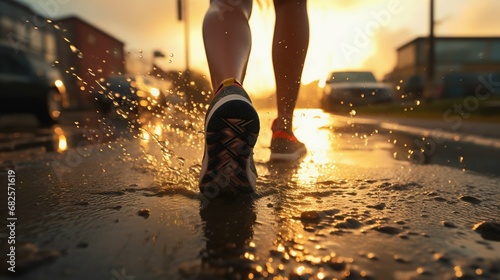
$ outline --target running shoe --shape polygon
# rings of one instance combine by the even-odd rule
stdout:
[[[272,130],[273,132],[271,142],[271,152],[270,161],[297,161],[307,153],[306,147],[303,143],[298,140],[290,129],[280,129],[275,126],[276,120],[273,121]]]
[[[255,191],[257,175],[253,159],[253,151],[260,128],[260,123],[258,115],[247,93],[235,79],[226,79],[220,86],[212,100],[205,119],[205,149],[200,176],[199,186],[201,193],[210,198],[216,197],[220,194],[250,193]]]

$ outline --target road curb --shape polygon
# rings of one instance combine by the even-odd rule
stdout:
[[[352,117],[352,118],[341,116],[335,116],[338,118],[349,123],[353,123],[377,126],[382,130],[391,131],[397,131],[413,135],[440,140],[466,143],[491,148],[500,149],[500,139],[495,137],[490,137],[476,134],[463,129],[459,132],[443,128],[446,127],[443,123],[437,122],[435,127],[432,128],[415,125],[410,125],[408,121],[403,119],[391,120],[387,120],[374,118],[358,117]],[[485,126],[490,124],[481,124]],[[424,120],[420,120],[421,122],[425,122]],[[428,121],[425,125],[429,125]]]

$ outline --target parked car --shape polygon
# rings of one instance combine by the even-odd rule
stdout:
[[[393,101],[393,96],[391,87],[383,83],[377,81],[372,72],[364,71],[338,71],[330,73],[325,83],[321,100],[322,108],[327,111],[337,110],[343,108],[347,109],[356,106],[364,106],[377,103],[389,103]]]
[[[167,91],[171,84],[171,83],[150,76],[134,75],[113,75],[105,79],[101,84],[103,89],[95,93],[100,107],[103,112],[108,112],[113,108],[121,108],[123,112],[137,112],[141,109],[151,110],[165,105],[167,98]]]
[[[41,123],[46,124],[57,122],[60,118],[63,109],[69,107],[69,102],[65,87],[62,81],[62,77],[58,69],[47,63],[44,59],[18,47],[15,48],[6,44],[0,44],[0,114],[25,113],[34,113]]]
[[[408,100],[415,100],[419,99],[423,96],[424,88],[424,77],[421,75],[413,75],[408,78],[403,80],[399,90],[398,93],[398,98]]]
[[[475,72],[451,72],[440,76],[441,77],[435,79],[435,86],[431,92],[425,92],[425,76],[422,74],[414,75],[402,80],[401,86],[397,93],[397,98],[400,99],[413,100],[422,99],[428,101],[435,99],[445,99],[462,98],[476,94],[476,89],[483,84],[480,78],[484,79],[484,81],[492,83],[487,86],[494,92],[498,92],[499,88],[494,81],[500,81],[500,74],[487,72],[483,73]]]

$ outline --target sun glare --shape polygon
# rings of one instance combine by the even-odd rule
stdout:
[[[362,67],[365,60],[374,53],[374,44],[370,38],[373,34],[360,34],[355,31],[362,32],[364,21],[359,21],[359,14],[369,15],[372,7],[357,7],[355,12],[349,9],[335,9],[333,4],[312,1],[308,8],[310,27],[310,37],[309,46],[302,77],[302,84],[307,84],[319,80],[322,84],[330,71],[344,69],[357,69]],[[275,17],[273,8],[272,6],[265,8],[255,7],[250,21],[253,43],[245,83],[248,89],[253,93],[267,95],[274,90],[274,75],[272,63],[271,48]],[[361,36],[368,40],[359,43]]]
[[[294,116],[294,126],[297,127],[295,133],[296,137],[305,144],[308,150],[308,158],[316,164],[316,165],[330,162],[331,158],[328,151],[331,150],[332,144],[332,140],[331,138],[332,134],[330,130],[322,129],[323,127],[332,123],[331,115],[328,114],[319,109],[315,110],[309,109],[307,110],[297,110],[297,112]]]
[[[329,72],[337,70],[371,70],[379,79],[392,69],[395,58],[386,56],[395,54],[394,42],[381,42],[385,37],[381,37],[381,33],[396,29],[401,23],[402,17],[400,13],[393,13],[387,12],[391,3],[399,3],[401,10],[411,10],[415,8],[415,4],[405,2],[378,0],[374,0],[367,3],[344,1],[308,1],[308,7],[310,34],[309,45],[302,75],[302,84],[307,84],[318,81],[321,87]],[[275,91],[275,84],[272,60],[272,43],[275,20],[274,7],[271,0],[263,0],[254,5],[250,21],[252,36],[252,47],[245,79],[245,88],[255,97],[267,97]],[[192,68],[203,73],[209,74],[201,31],[203,19],[208,3],[191,10],[192,14],[190,18],[190,59]],[[179,49],[171,49],[170,53],[175,53],[174,58],[154,61],[166,69],[177,68],[184,62],[183,51],[181,46]],[[183,38],[182,28],[173,28],[177,33],[172,33],[165,38],[178,37]],[[379,15],[384,14],[389,15],[387,20]]]

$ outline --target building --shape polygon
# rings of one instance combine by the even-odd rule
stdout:
[[[473,90],[477,84],[477,77],[480,75],[500,75],[500,37],[435,37],[435,79],[442,90],[440,97],[459,97],[473,94]],[[397,49],[397,63],[393,71],[389,76],[391,81],[397,84],[403,81],[402,92],[411,91],[417,95],[421,94],[426,75],[428,56],[428,37],[419,37],[405,44]]]
[[[77,100],[79,107],[91,107],[96,103],[91,93],[99,89],[99,84],[95,82],[112,75],[125,73],[124,43],[118,39],[82,19],[75,16],[71,16],[54,21],[58,26],[62,32],[63,36],[58,36],[57,41],[57,50],[58,63],[61,69],[67,73],[65,82],[69,93]]]
[[[29,7],[13,0],[2,0],[0,3],[0,41],[7,43],[15,48],[19,47],[43,57],[48,62],[52,64],[56,59],[57,50],[56,45],[56,37],[57,31],[50,21],[35,12]]]
[[[94,101],[89,92],[98,85],[95,81],[113,74],[125,73],[124,43],[100,29],[75,16],[68,17],[53,21],[43,17],[26,5],[13,0],[0,0],[0,42],[14,47],[18,47],[42,57],[49,63],[60,69],[65,79],[65,84],[69,94],[70,106],[74,108],[92,106]]]

